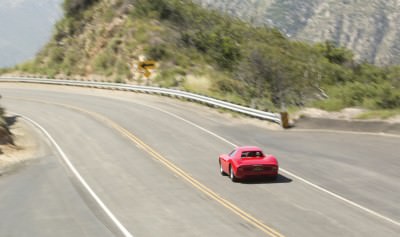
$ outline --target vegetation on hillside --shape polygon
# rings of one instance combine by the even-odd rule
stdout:
[[[400,67],[379,67],[366,63],[355,63],[352,52],[328,42],[311,45],[307,43],[290,41],[275,29],[263,27],[254,27],[240,20],[212,11],[206,10],[188,0],[66,0],[64,6],[65,18],[57,24],[53,39],[37,56],[33,61],[17,66],[17,70],[30,73],[46,74],[53,77],[59,74],[88,76],[101,75],[119,82],[124,81],[177,88],[204,94],[265,110],[278,110],[284,107],[313,105],[328,110],[336,110],[350,106],[360,106],[372,109],[391,109],[400,108]],[[138,60],[139,55],[143,55],[160,63],[156,76],[149,81],[135,75],[130,68],[132,63]]]
[[[400,63],[400,49],[399,45],[400,39],[399,29],[400,19],[400,12],[392,10],[397,8],[397,1],[367,0],[362,1],[346,0],[339,1],[331,0],[255,0],[248,1],[238,0],[220,0],[216,1],[204,0],[192,0],[207,7],[231,14],[254,24],[273,26],[279,29],[280,31],[294,39],[311,42],[321,42],[327,40],[331,40],[354,51],[356,60],[365,60],[371,63],[382,65],[394,65]]]
[[[0,145],[5,144],[12,144],[13,141],[12,138],[11,134],[9,130],[5,115],[5,111],[3,107],[0,106]],[[1,149],[0,152],[1,154]]]

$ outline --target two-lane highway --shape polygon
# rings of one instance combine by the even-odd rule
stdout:
[[[251,119],[235,118],[200,105],[157,96],[77,88],[46,86],[34,86],[23,84],[0,84],[0,92],[3,96],[2,103],[8,110],[25,115],[42,125],[60,146],[76,168],[98,196],[130,233],[136,236],[388,236],[399,236],[400,208],[397,204],[400,199],[399,154],[400,138],[354,134],[273,130],[265,128],[265,122]],[[257,145],[276,155],[283,170],[277,182],[255,182],[233,183],[218,173],[217,157],[221,153],[231,151],[235,145]],[[119,231],[76,180],[67,168],[52,177],[53,182],[65,187],[68,193],[77,192],[79,199],[59,203],[59,216],[72,215],[62,210],[86,204],[84,214],[74,213],[78,219],[86,215],[94,217],[90,225],[103,225],[98,230],[105,234],[120,235]],[[32,218],[23,223],[9,226],[0,224],[3,236],[23,236],[25,223],[35,227],[38,219]],[[81,222],[66,223],[59,231],[66,236]],[[65,167],[54,148],[47,159],[51,159],[54,165]],[[3,205],[4,197],[0,196],[0,209],[13,213],[15,203]],[[27,196],[23,189],[8,192],[8,198],[15,196]],[[0,182],[3,189],[12,184],[9,177],[1,177]],[[26,213],[34,213],[43,208],[26,208]],[[29,236],[46,236],[46,230]],[[85,236],[99,236],[89,230]],[[29,169],[18,172],[22,175],[30,173]],[[44,183],[51,193],[51,185]],[[52,217],[44,216],[51,223]],[[68,178],[71,182],[62,182]]]

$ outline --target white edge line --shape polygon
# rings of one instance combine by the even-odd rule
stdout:
[[[90,194],[92,197],[107,215],[122,233],[125,237],[133,237],[133,236],[121,223],[107,207],[87,183],[84,179],[72,164],[66,155],[60,147],[48,132],[41,126],[36,122],[29,118],[23,115],[12,113],[15,115],[20,116],[27,120],[33,124],[41,130],[48,138],[53,144],[54,146],[57,150],[68,167],[73,173],[79,181],[85,188]]]
[[[281,168],[280,169],[282,172],[291,176],[311,186],[316,189],[334,197],[350,205],[360,209],[374,216],[387,221],[395,225],[400,226],[400,222],[394,220],[365,207],[328,190],[301,177],[285,169]],[[212,132],[205,128],[177,115],[159,108],[153,106],[147,105],[143,105],[149,107],[162,112],[179,119],[205,132],[225,142],[234,147],[237,147],[237,145],[222,137],[213,132]]]
[[[328,190],[322,187],[296,175],[291,172],[284,169],[279,169],[283,172],[295,178],[300,180],[305,183],[315,188],[332,196],[351,205],[360,209],[370,214],[387,221],[395,225],[400,226],[400,223],[390,218],[376,212],[363,206],[343,197]]]

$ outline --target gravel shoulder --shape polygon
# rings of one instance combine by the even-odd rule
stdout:
[[[386,120],[378,119],[365,119],[367,120],[353,119],[358,115],[364,112],[363,110],[354,108],[348,108],[338,112],[329,112],[311,108],[298,112],[295,118],[294,128],[301,129],[313,129],[324,130],[324,129],[341,131],[360,132],[382,134],[389,134],[400,135],[400,116],[395,116]]]
[[[356,119],[358,116],[366,112],[367,112],[367,110],[359,108],[346,108],[340,111],[336,112],[330,112],[314,108],[306,108],[302,110],[293,115],[294,119],[299,119],[302,117],[315,118],[332,119],[337,120],[360,121],[364,121],[368,122],[373,121],[377,122],[377,121],[381,122],[394,123],[400,123],[400,115],[394,116],[387,119]]]

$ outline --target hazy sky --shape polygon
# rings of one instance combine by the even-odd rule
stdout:
[[[37,52],[45,45],[52,35],[54,23],[62,16],[62,11],[61,7],[63,0],[0,0],[0,67],[12,66],[34,57]]]

